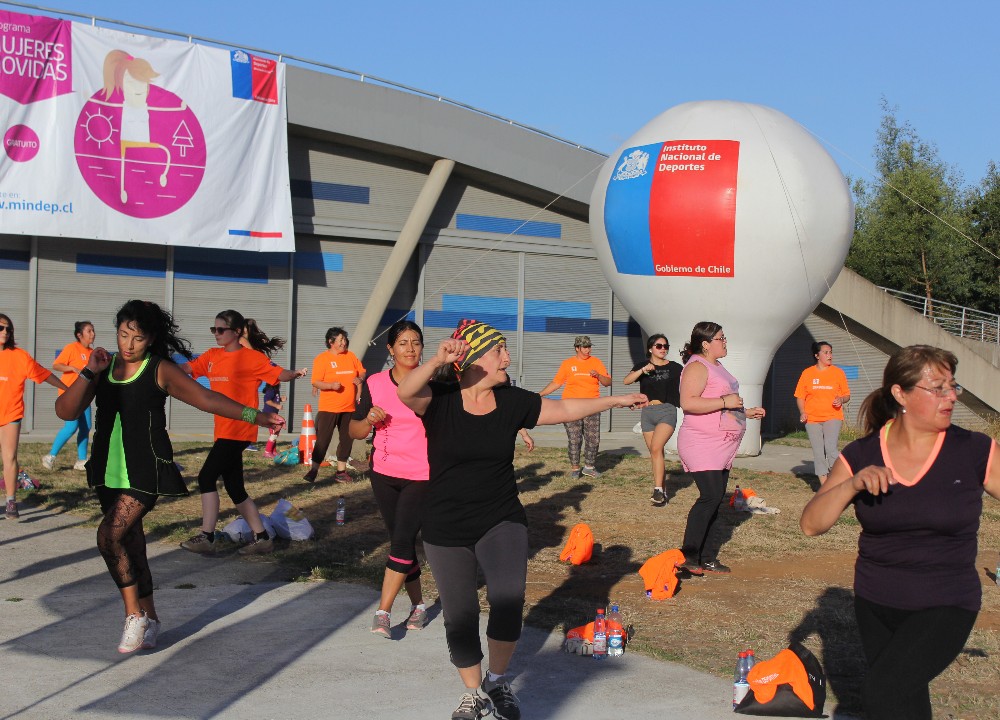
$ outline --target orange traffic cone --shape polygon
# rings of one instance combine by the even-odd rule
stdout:
[[[312,413],[312,408],[310,404],[306,404],[304,408],[303,418],[299,441],[299,448],[300,462],[309,466],[312,462],[312,455],[316,440],[316,434],[315,425]]]

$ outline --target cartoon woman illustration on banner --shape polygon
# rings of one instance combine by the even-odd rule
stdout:
[[[103,87],[92,96],[82,110],[76,133],[76,151],[79,167],[91,189],[109,206],[135,217],[158,217],[174,211],[187,202],[197,189],[204,174],[205,142],[200,124],[184,100],[152,81],[161,76],[147,60],[117,49],[106,54],[103,69]],[[162,171],[147,180],[147,172],[162,163]],[[170,184],[170,192],[161,191]],[[126,170],[130,180],[126,184]]]
[[[150,141],[150,110],[169,112],[184,111],[187,104],[182,100],[180,107],[152,107],[147,103],[151,81],[159,75],[145,59],[135,57],[120,50],[113,50],[107,55],[104,65],[104,101],[94,100],[98,104],[123,108],[120,135],[121,172],[120,177],[120,194],[122,204],[127,202],[127,192],[125,188],[125,166],[127,150],[131,148],[154,148],[162,150],[166,157],[164,170],[159,179],[160,187],[166,187],[171,161],[171,152],[166,146]],[[118,90],[122,91],[123,103],[109,103],[109,98]]]

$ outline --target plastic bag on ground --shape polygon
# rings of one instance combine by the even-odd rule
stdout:
[[[290,535],[286,513],[295,507],[287,500],[281,497],[270,516],[270,520],[278,537],[285,539],[290,539]]]
[[[239,516],[224,526],[222,531],[232,542],[239,543],[246,543],[253,539],[254,535],[248,523],[242,516]]]

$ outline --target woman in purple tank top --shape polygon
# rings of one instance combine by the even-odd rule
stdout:
[[[374,617],[371,632],[391,639],[390,613],[394,600],[404,586],[411,602],[405,629],[421,630],[428,620],[420,580],[421,569],[416,554],[416,538],[420,529],[422,504],[428,488],[429,472],[426,435],[421,419],[398,399],[396,387],[421,361],[423,337],[420,327],[409,320],[399,320],[387,330],[388,350],[393,367],[365,379],[349,428],[350,437],[359,441],[375,431],[371,459],[370,480],[375,497],[390,537],[390,547],[386,563],[379,607]]]
[[[815,536],[828,531],[851,504],[861,528],[854,580],[855,614],[868,668],[861,693],[867,720],[930,720],[932,713],[928,684],[962,652],[981,607],[982,581],[977,568],[977,539],[984,492],[1000,500],[1000,469],[996,442],[986,435],[951,425],[952,413],[963,388],[955,382],[956,355],[935,347],[920,345],[904,348],[891,357],[885,369],[882,386],[867,397],[860,410],[866,436],[847,445],[833,466],[829,478],[803,510],[800,525],[806,535]]]
[[[690,340],[681,353],[685,363],[680,382],[680,400],[684,415],[678,436],[678,451],[685,471],[692,475],[700,494],[689,513],[682,548],[686,561],[680,566],[692,575],[702,575],[706,572],[728,574],[731,570],[716,558],[702,558],[706,539],[716,519],[728,482],[731,466],[745,431],[746,420],[764,418],[765,412],[762,407],[744,408],[738,381],[722,365],[720,360],[727,355],[727,341],[720,324],[712,322],[700,322],[694,326]]]

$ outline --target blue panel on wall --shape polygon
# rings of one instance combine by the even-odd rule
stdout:
[[[613,335],[617,337],[623,337],[642,338],[641,328],[636,320],[631,319],[625,322],[619,321],[613,321]]]
[[[425,326],[429,327],[454,329],[462,319],[469,318],[470,313],[462,312],[430,311],[425,311],[424,316]],[[489,324],[502,331],[517,332],[517,314],[483,313],[475,313],[475,319]]]
[[[415,321],[415,311],[402,309],[388,308],[384,313],[379,324],[380,327],[388,327],[398,321],[403,320]]]
[[[442,312],[464,313],[463,317],[479,319],[479,315],[488,313],[517,316],[517,298],[456,295],[442,295]]]
[[[460,229],[503,234],[561,239],[561,225],[557,223],[521,220],[508,218],[463,214],[456,214],[456,228]]]
[[[311,270],[330,272],[343,272],[343,255],[338,253],[322,252],[297,252],[295,256],[295,263],[296,269]]]
[[[17,270],[28,270],[30,263],[30,251],[6,250],[0,250],[0,269]]]
[[[287,253],[262,253],[243,251],[201,248],[178,247],[175,251],[174,262],[175,277],[182,279],[265,284],[269,281],[269,265],[281,266],[287,264]]]
[[[290,184],[291,196],[301,198],[353,203],[358,204],[370,204],[370,188],[365,186],[359,186],[343,184],[291,179]]]
[[[591,304],[583,302],[555,301],[545,300],[525,300],[525,316],[544,317],[591,318]]]
[[[855,380],[859,378],[859,367],[851,365],[838,365],[843,370],[845,375],[848,380]]]
[[[76,272],[80,273],[125,276],[162,278],[166,277],[166,259],[154,258],[131,257],[80,253],[77,256]]]

